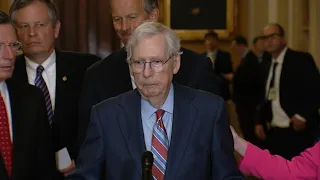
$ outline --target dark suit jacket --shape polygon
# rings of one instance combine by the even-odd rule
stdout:
[[[206,92],[193,89],[174,84],[174,103],[172,133],[169,150],[165,179],[168,180],[178,179],[191,180],[199,179],[203,180],[244,179],[237,167],[233,153],[233,141],[225,109],[224,101],[219,97]],[[104,101],[93,107],[90,123],[88,129],[88,133],[80,152],[76,172],[69,176],[67,180],[82,180],[101,179],[101,174],[105,174],[105,180],[113,179],[122,180],[140,180],[142,172],[141,159],[142,155],[145,150],[145,146],[141,115],[141,96],[137,90],[133,90],[118,96]]]
[[[230,83],[228,80],[223,77],[223,74],[233,73],[231,58],[230,53],[225,51],[219,50],[217,50],[217,54],[215,58],[213,67],[215,72],[219,78],[220,92],[222,98],[223,96],[224,100],[229,100],[231,97],[229,85]],[[204,51],[203,55],[208,56],[208,53]]]
[[[233,80],[233,101],[236,105],[249,107],[250,109],[254,109],[260,105],[260,99],[263,89],[263,84],[260,78],[260,65],[257,58],[253,52],[249,51],[241,61],[235,72]]]
[[[9,180],[8,174],[6,169],[4,161],[0,153],[0,179],[3,180]]]
[[[319,72],[312,57],[309,53],[300,52],[288,49],[285,55],[284,60],[282,65],[282,69],[280,79],[280,103],[282,107],[286,113],[290,118],[297,114],[303,117],[307,120],[307,125],[308,131],[313,132],[318,130],[319,118],[318,110],[320,106],[320,77]],[[264,124],[272,120],[272,114],[266,112],[266,103],[261,104],[261,114],[260,123]],[[267,67],[268,71],[266,73],[263,77],[264,87],[266,86],[267,78],[271,65],[271,61],[265,61],[263,66]],[[264,90],[264,102],[266,102],[265,94],[265,87]]]
[[[128,91],[132,90],[131,78],[129,72],[129,66],[126,60],[127,55],[124,49],[119,50],[121,51],[112,54],[103,60],[95,64],[88,69],[83,86],[83,91],[80,100],[79,116],[81,119],[81,124],[79,124],[79,147],[80,147],[85,137],[87,128],[90,118],[90,114],[92,106],[106,99],[119,95]],[[209,59],[189,50],[182,48],[183,53],[181,56],[181,64],[179,72],[174,77],[174,81],[182,85],[211,92],[215,94],[219,94],[219,86],[217,82],[217,79],[212,69],[212,65]]]
[[[72,159],[76,158],[75,148],[77,136],[78,114],[78,100],[81,92],[82,84],[86,69],[91,65],[100,59],[96,56],[85,53],[80,53],[60,51],[56,50],[56,91],[55,104],[54,115],[52,124],[53,136],[53,147],[55,152],[67,146],[67,148]],[[17,56],[13,78],[28,82],[28,79],[26,69],[26,63],[23,55]],[[67,79],[63,78],[66,77]]]
[[[25,180],[29,179],[38,180],[51,180],[55,169],[55,163],[54,156],[52,152],[52,138],[45,106],[44,96],[41,90],[30,85],[14,81],[15,80],[8,80],[6,81],[9,93],[11,106],[13,139],[13,157],[12,180]]]

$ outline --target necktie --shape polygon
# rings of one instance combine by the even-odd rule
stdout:
[[[151,152],[153,153],[154,157],[154,164],[152,168],[152,170],[153,178],[157,180],[163,180],[164,178],[166,167],[168,151],[169,143],[166,130],[163,122],[162,117],[164,113],[164,110],[160,109],[156,111],[156,123],[153,130],[152,139],[152,145]]]
[[[277,62],[273,63],[273,69],[271,79],[269,86],[267,97],[266,106],[266,111],[267,115],[271,121],[273,115],[272,110],[272,102],[273,101],[269,100],[268,96],[269,98],[270,89],[273,88],[274,88],[275,84],[275,76],[276,68],[278,64]]]
[[[43,66],[39,65],[37,69],[37,72],[35,82],[35,86],[39,88],[43,91],[45,99],[47,113],[48,115],[49,124],[51,125],[53,116],[53,111],[50,96],[47,86],[42,76],[42,73],[44,70]]]
[[[275,84],[274,85],[275,81],[275,76],[276,68],[278,64],[277,62],[273,63],[273,70],[270,83],[269,86],[269,92],[271,88],[273,88]]]
[[[4,160],[8,173],[9,176],[11,176],[12,168],[12,144],[10,136],[9,122],[8,119],[6,107],[2,96],[0,95],[0,136],[1,134],[0,141],[0,146],[1,154]]]

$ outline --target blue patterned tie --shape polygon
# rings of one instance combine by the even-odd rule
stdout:
[[[166,130],[163,122],[162,117],[165,111],[161,109],[160,109],[156,111],[156,123],[153,131],[152,140],[152,145],[151,152],[153,153],[154,159],[154,164],[152,168],[153,179],[156,180],[164,180],[165,173],[166,169],[167,158],[168,152],[169,143]]]
[[[53,111],[50,96],[47,86],[42,76],[42,72],[44,71],[44,67],[40,65],[37,68],[37,72],[35,80],[35,86],[39,88],[43,91],[45,99],[47,113],[48,115],[49,124],[51,125],[53,116]]]

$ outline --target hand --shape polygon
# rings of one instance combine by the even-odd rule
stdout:
[[[236,133],[236,132],[234,128],[230,125],[230,127],[233,137],[234,140],[240,136]]]
[[[65,176],[66,176],[75,169],[75,163],[73,159],[72,162],[70,166],[64,169],[60,170],[61,173]]]
[[[300,131],[304,129],[305,129],[306,125],[306,123],[295,116],[294,115],[291,119],[291,121],[293,124],[293,129],[296,131]]]
[[[232,126],[230,126],[231,131],[233,136],[234,142],[234,149],[242,156],[244,156],[246,151],[248,142],[239,136],[236,132]]]
[[[256,125],[255,128],[255,133],[258,138],[262,140],[266,139],[265,138],[265,134],[264,129],[262,125]]]

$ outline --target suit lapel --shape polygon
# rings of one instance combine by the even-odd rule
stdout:
[[[23,144],[24,143],[20,143],[24,140],[20,138],[25,137],[24,133],[26,133],[23,128],[23,125],[21,125],[22,117],[24,117],[24,112],[22,107],[24,106],[23,102],[20,101],[22,100],[20,97],[21,92],[17,91],[17,87],[13,87],[16,85],[11,80],[7,80],[6,82],[8,89],[10,100],[11,110],[12,126],[13,146],[13,173],[13,177],[14,179],[14,174],[16,174],[15,170],[19,168],[16,167],[19,165],[19,161],[22,161],[17,158],[20,151],[18,150],[25,149],[19,146]]]
[[[122,102],[119,104],[120,108],[119,112],[117,112],[117,119],[124,138],[125,142],[127,145],[130,154],[136,166],[136,170],[137,170],[140,176],[142,176],[142,172],[141,159],[142,155],[145,150],[145,145],[143,131],[141,115],[141,97],[138,92],[137,90],[136,90],[129,92],[133,94],[129,94],[129,98],[124,98]]]
[[[194,123],[197,118],[197,109],[192,105],[192,101],[194,98],[194,94],[189,93],[187,89],[185,89],[179,85],[175,84],[174,99],[173,127],[170,145],[168,152],[168,158],[166,170],[166,179],[170,178],[171,179],[175,179],[176,174],[179,169],[181,160],[183,159],[185,150],[186,150],[188,144],[188,140],[192,132],[192,128]]]

